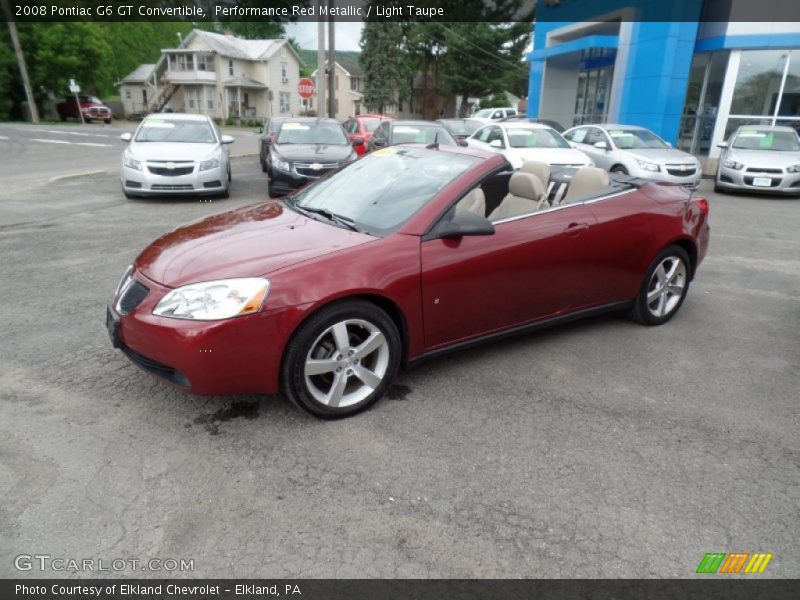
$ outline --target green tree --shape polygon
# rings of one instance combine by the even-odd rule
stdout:
[[[410,89],[409,81],[412,73],[404,46],[404,29],[400,23],[385,21],[366,22],[362,31],[360,46],[362,50],[359,60],[364,70],[364,101],[367,108],[383,113],[387,105],[399,100],[407,99]]]
[[[500,92],[493,95],[485,97],[480,99],[480,109],[486,108],[505,107],[510,106],[510,102],[506,93],[504,92]]]
[[[0,24],[0,119],[7,118],[13,106],[19,102],[21,82],[17,70],[17,65],[8,32],[6,28],[5,24]]]

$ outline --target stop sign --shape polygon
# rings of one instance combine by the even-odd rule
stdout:
[[[311,98],[314,93],[315,89],[315,85],[314,81],[310,78],[304,77],[299,80],[297,88],[299,94],[301,98],[306,99]]]

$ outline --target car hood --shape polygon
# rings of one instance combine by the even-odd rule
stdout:
[[[136,159],[154,161],[172,161],[203,160],[214,154],[220,148],[218,143],[190,143],[158,142],[139,142],[131,141],[128,147],[128,152]]]
[[[148,278],[169,288],[209,280],[266,275],[281,268],[346,248],[376,240],[376,238],[308,218],[293,211],[276,200],[214,215],[179,227],[159,238],[144,250],[136,259],[135,268]]]
[[[737,161],[742,163],[746,166],[755,166],[779,168],[783,168],[800,163],[800,153],[796,152],[783,151],[751,150],[731,148],[726,153],[725,158]]]
[[[352,148],[349,144],[341,145],[315,144],[273,144],[271,151],[276,153],[286,160],[292,161],[325,162],[337,162],[342,161],[351,156]]]
[[[685,152],[671,148],[659,148],[647,149],[642,148],[634,150],[622,150],[636,159],[640,159],[648,162],[659,163],[698,164],[695,157]]]
[[[571,148],[510,148],[506,153],[509,160],[515,168],[519,168],[522,162],[532,160],[541,161],[551,165],[575,164],[588,165],[592,165],[593,163],[589,156],[579,150]]]

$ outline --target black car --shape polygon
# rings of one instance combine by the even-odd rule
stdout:
[[[289,118],[284,121],[267,154],[267,174],[269,195],[273,197],[289,193],[337,168],[354,161],[357,157],[341,125],[333,118]]]
[[[553,120],[534,118],[528,118],[522,115],[518,115],[501,119],[502,122],[509,122],[513,121],[518,122],[538,123],[546,125],[554,129],[559,133],[563,133],[565,129],[561,124]]]
[[[288,117],[272,117],[267,120],[262,128],[254,132],[260,134],[259,141],[259,158],[262,171],[267,172],[267,157],[270,147],[280,130],[281,125],[286,121]]]
[[[436,142],[441,145],[455,146],[459,144],[447,128],[440,123],[431,121],[395,120],[397,121],[385,121],[375,130],[368,146],[368,151],[396,144],[411,143],[417,143],[430,144]]]
[[[451,119],[438,119],[436,122],[441,124],[447,128],[457,141],[461,142],[471,135],[486,123],[479,120],[467,118],[453,118]]]

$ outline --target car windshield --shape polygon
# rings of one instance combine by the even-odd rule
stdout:
[[[473,116],[476,118],[487,118],[491,116],[491,115],[494,111],[494,109],[484,109],[477,111]]]
[[[648,130],[640,129],[609,129],[608,133],[611,137],[615,145],[620,149],[659,149],[670,148],[667,144],[657,136]]]
[[[143,121],[136,134],[135,141],[140,142],[166,142],[189,143],[214,143],[217,139],[208,121],[151,118]]]
[[[796,133],[788,131],[777,131],[744,129],[740,131],[733,142],[732,147],[738,149],[778,151],[790,151],[795,152],[800,151],[800,142]]]
[[[380,125],[383,121],[379,119],[362,119],[362,122],[366,131],[371,133],[375,131]]]
[[[515,127],[506,128],[510,147],[515,148],[569,148],[569,145],[558,133],[551,129],[539,128]]]
[[[277,133],[280,129],[283,123],[283,119],[272,119],[269,124],[268,129],[268,133]]]
[[[415,125],[398,124],[392,130],[392,144],[415,143],[429,144],[437,141],[440,145],[457,145],[456,141],[448,131],[442,125],[436,125],[414,124]]]
[[[449,131],[455,135],[468,135],[470,132],[467,131],[467,125],[464,121],[460,120],[447,120],[443,124]]]
[[[81,96],[79,100],[83,103],[87,103],[102,104],[101,100],[96,97],[92,96]]]
[[[349,143],[340,124],[332,122],[290,122],[283,123],[277,141],[278,144],[313,144],[346,145]]]
[[[371,234],[386,235],[395,231],[426,204],[442,189],[457,177],[480,160],[475,157],[413,147],[389,147],[375,151],[345,168],[304,188],[295,195],[292,204],[301,209],[322,209],[353,222],[358,227]]]

